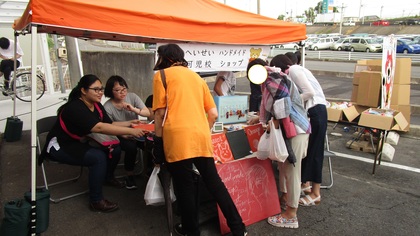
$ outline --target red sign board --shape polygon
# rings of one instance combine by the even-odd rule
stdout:
[[[247,226],[267,218],[270,216],[280,213],[280,207],[278,193],[271,160],[260,160],[254,157],[249,158],[245,158],[233,161],[220,165],[216,165],[219,175],[226,186],[242,218],[245,225]],[[219,207],[218,208],[218,213],[221,230],[221,234],[227,234],[230,230],[224,217]]]
[[[253,125],[245,126],[244,129],[248,139],[252,152],[256,152],[260,138],[264,132],[263,128],[261,123]]]
[[[228,162],[234,160],[232,152],[228,142],[225,134],[223,133],[218,133],[216,134],[212,134],[213,156],[214,154],[215,161],[219,163],[223,163]]]

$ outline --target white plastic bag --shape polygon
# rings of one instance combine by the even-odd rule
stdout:
[[[269,155],[270,138],[270,134],[266,132],[264,132],[262,136],[260,138],[257,149],[256,156],[258,159],[263,160],[267,159]]]
[[[270,134],[269,157],[270,159],[275,161],[284,162],[287,158],[289,156],[285,142],[284,138],[283,137],[281,129],[276,129],[273,122],[271,120],[270,125]]]
[[[144,198],[146,205],[152,205],[156,206],[165,204],[164,191],[158,176],[159,170],[160,172],[160,168],[159,166],[155,166],[149,179],[146,188]],[[175,194],[174,194],[172,181],[171,180],[170,190],[170,194],[172,202],[176,200]]]

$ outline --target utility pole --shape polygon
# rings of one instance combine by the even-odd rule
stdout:
[[[260,14],[260,0],[257,0],[257,14]]]
[[[343,21],[344,9],[344,3],[342,3],[341,10],[341,15],[340,22],[339,33],[341,36],[342,32],[342,25]]]
[[[382,20],[382,16],[383,8],[384,6],[382,4],[380,12],[380,17]]]

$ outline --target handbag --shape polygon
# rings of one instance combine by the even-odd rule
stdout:
[[[281,122],[285,132],[286,138],[290,139],[291,138],[295,137],[297,134],[296,128],[294,123],[290,118],[290,116],[286,116],[288,117],[281,119]]]
[[[270,136],[269,155],[269,159],[276,161],[283,162],[286,160],[289,155],[285,142],[285,141],[283,137],[281,128],[277,129],[275,127],[273,121],[271,121],[270,124]]]
[[[149,179],[146,188],[144,198],[146,205],[155,205],[153,206],[163,205],[165,202],[164,194],[164,190],[158,176],[159,170],[160,172],[160,168],[159,166],[155,166]],[[170,186],[170,194],[171,200],[173,203],[176,199],[173,188],[172,180]]]
[[[81,137],[75,134],[72,134],[67,128],[63,120],[62,121],[61,112],[59,115],[59,119],[60,125],[64,132],[74,139],[78,140],[83,143],[87,143],[91,146],[97,148],[102,148],[108,151],[109,158],[112,158],[112,152],[117,145],[119,145],[120,142],[117,136],[99,133],[91,133],[85,136],[86,137]],[[104,119],[103,118],[103,113],[98,104],[97,103],[93,104],[98,111],[100,115],[100,120]]]

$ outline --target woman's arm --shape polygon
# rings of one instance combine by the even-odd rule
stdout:
[[[129,135],[137,137],[140,137],[146,134],[145,130],[126,127],[124,127],[108,123],[98,122],[91,130],[91,132],[96,133],[101,133],[105,134],[121,136],[122,135]]]
[[[216,120],[218,116],[217,108],[212,108],[207,111],[207,117],[209,125],[210,130],[211,129],[216,121]]]
[[[162,125],[166,109],[167,108],[161,108],[156,110],[155,111],[155,135],[158,137],[162,137],[163,133]]]
[[[219,96],[224,96],[223,91],[222,93],[222,88],[221,88],[224,81],[224,78],[222,76],[218,76],[217,78],[213,89],[215,93]]]

